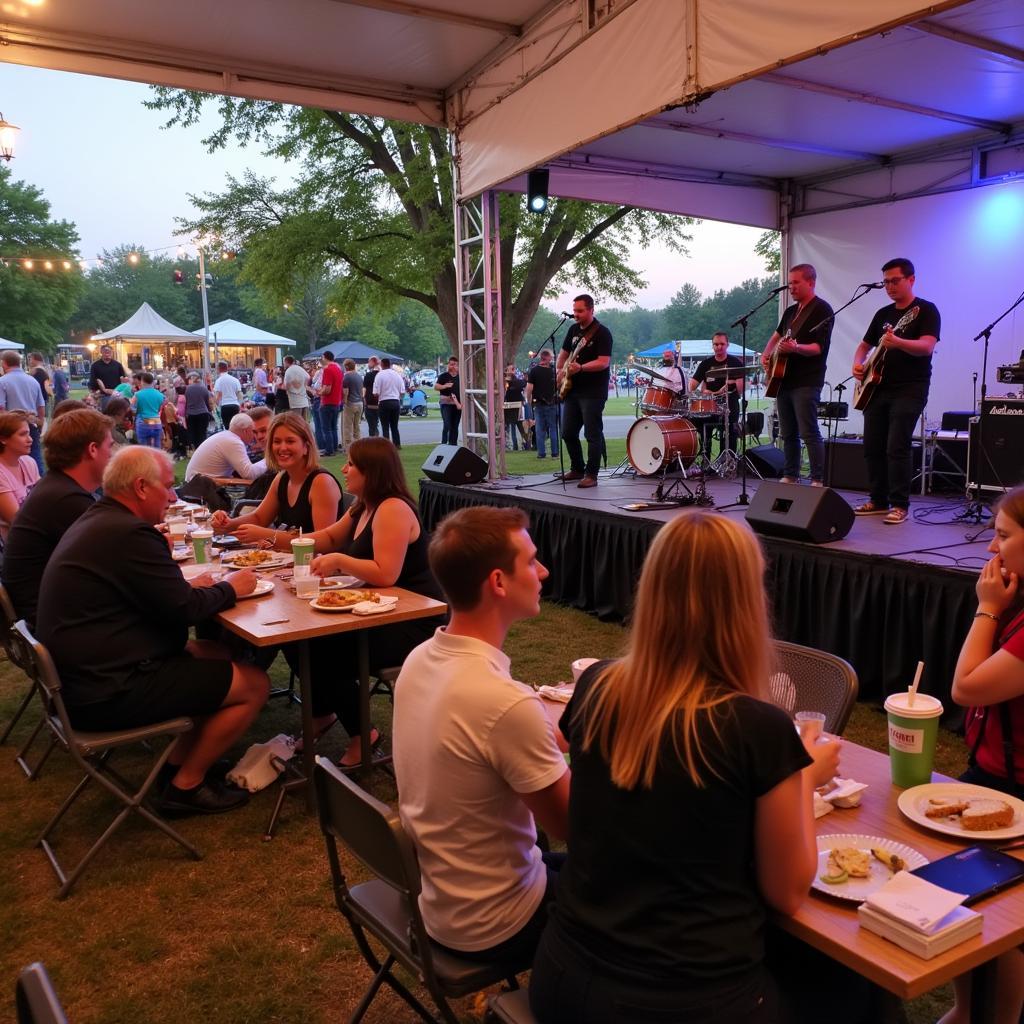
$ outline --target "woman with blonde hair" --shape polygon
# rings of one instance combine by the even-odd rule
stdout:
[[[776,1022],[778,996],[764,964],[764,933],[771,910],[792,914],[806,896],[817,866],[812,790],[835,775],[839,744],[833,740],[805,748],[787,714],[765,700],[772,656],[760,547],[749,529],[718,514],[694,510],[664,525],[648,553],[640,580],[627,648],[621,660],[594,665],[582,675],[560,723],[571,753],[568,860],[559,877],[557,902],[538,949],[530,987],[531,1008],[541,1022],[572,1020],[594,1024],[646,1020],[716,1024]]]
[[[5,542],[10,526],[33,486],[37,483],[40,477],[38,465],[31,456],[32,440],[28,414],[21,411],[2,411],[0,415],[0,550]]]
[[[278,474],[259,506],[252,512],[233,518],[223,511],[215,512],[210,522],[215,530],[235,535],[245,543],[260,542],[276,550],[290,551],[290,540],[301,529],[305,534],[324,529],[337,520],[342,510],[341,486],[330,472],[320,467],[316,441],[305,419],[296,413],[283,413],[274,417],[269,428],[266,445],[266,466]]]

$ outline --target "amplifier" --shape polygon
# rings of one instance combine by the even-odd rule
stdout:
[[[866,491],[870,490],[867,467],[864,457],[862,439],[826,439],[825,446],[826,485],[845,490]],[[915,440],[913,444],[913,470],[915,477],[921,472],[922,448],[920,442]]]
[[[982,402],[980,419],[972,422],[970,428],[967,464],[967,489],[1000,492],[1024,481],[1024,399],[994,398]]]
[[[999,382],[1005,383],[1024,384],[1024,365],[1019,364],[1010,364],[997,367],[996,378]]]

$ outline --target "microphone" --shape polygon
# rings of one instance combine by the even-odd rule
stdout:
[[[574,314],[570,312],[561,312],[560,315],[565,318],[573,318]]]
[[[874,282],[870,283],[864,283],[859,286],[865,289],[872,290],[882,288],[884,287],[884,282]]]
[[[771,290],[770,294],[774,295],[788,289],[789,286],[788,283]]]

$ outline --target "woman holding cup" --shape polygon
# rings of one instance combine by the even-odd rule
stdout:
[[[1019,581],[1024,577],[1024,487],[1018,487],[1005,494],[995,507],[994,536],[988,548],[993,556],[982,569],[976,587],[978,607],[959,656],[953,679],[952,699],[967,709],[965,737],[970,753],[970,765],[960,780],[1024,797],[1024,607]],[[1024,1008],[1024,954],[1019,948],[1002,955],[997,962],[996,1022],[1017,1024]],[[966,976],[955,980],[956,1005],[939,1024],[966,1024],[970,1014],[970,978]]]
[[[362,438],[352,442],[343,471],[347,490],[357,498],[354,505],[333,525],[312,535],[317,555],[311,563],[312,572],[320,576],[343,574],[355,576],[371,587],[396,586],[443,601],[441,592],[429,568],[427,556],[428,536],[418,516],[417,505],[408,489],[397,449],[385,438]],[[314,725],[318,737],[340,719],[351,740],[339,763],[343,768],[359,765],[362,755],[359,716],[356,637],[350,633],[314,640],[310,646]],[[385,626],[368,631],[370,672],[400,664],[412,649],[430,637],[442,620],[431,618]],[[380,733],[374,728],[369,739],[373,747],[380,743]],[[295,655],[286,650],[290,662]]]
[[[215,512],[210,523],[216,532],[232,534],[244,543],[262,542],[265,547],[288,552],[293,533],[300,531],[307,533],[324,529],[336,521],[341,511],[341,488],[332,473],[320,467],[316,441],[305,419],[296,413],[284,413],[275,416],[269,429],[266,445],[266,461],[269,468],[278,474],[259,506],[252,512],[233,518],[223,511]]]

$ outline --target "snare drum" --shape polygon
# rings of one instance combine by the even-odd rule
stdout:
[[[717,398],[711,396],[701,397],[691,396],[689,403],[689,412],[692,414],[709,414],[714,415],[721,411]]]
[[[652,384],[646,388],[640,403],[641,413],[646,416],[670,416],[682,411],[678,395],[671,389]]]
[[[626,442],[627,458],[640,475],[652,475],[679,457],[684,468],[688,468],[698,457],[700,446],[699,435],[693,424],[686,417],[640,418],[630,427]]]

